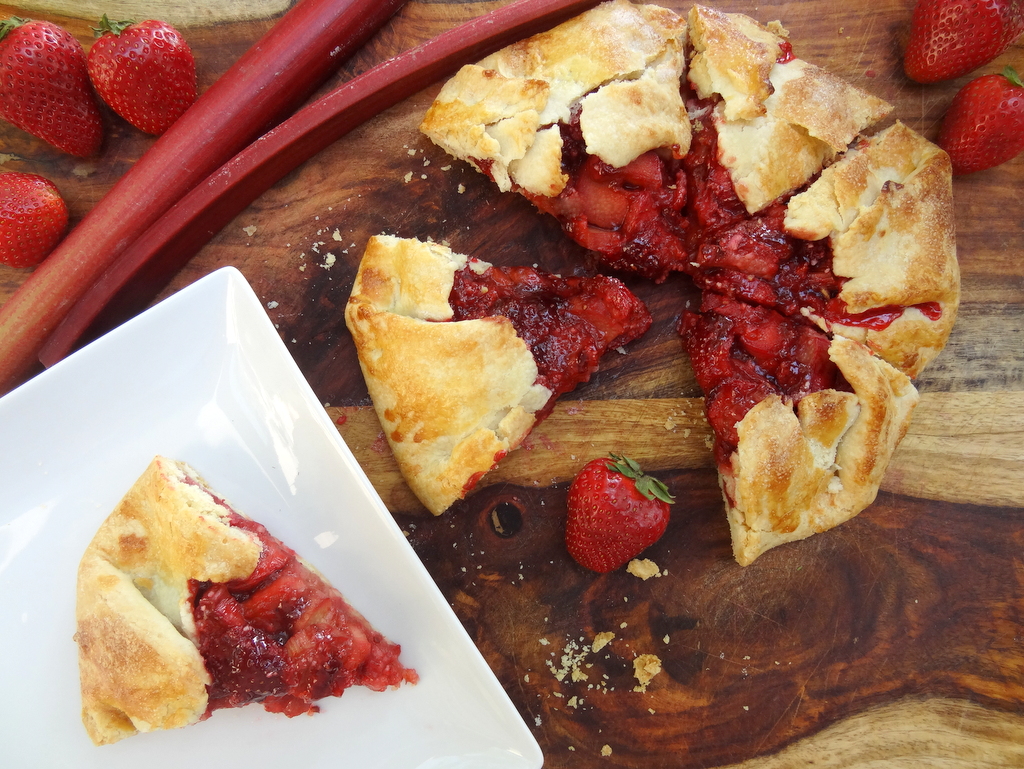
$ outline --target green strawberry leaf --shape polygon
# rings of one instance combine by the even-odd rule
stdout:
[[[675,499],[663,482],[651,476],[644,474],[637,462],[630,458],[611,453],[611,462],[606,463],[606,467],[612,471],[617,472],[634,481],[637,491],[650,501],[656,499],[669,504],[674,503]]]
[[[128,27],[136,23],[134,20],[123,20],[111,21],[106,14],[103,14],[98,27],[92,27],[95,37],[99,38],[105,33],[109,32],[115,35],[119,35]]]
[[[29,22],[31,20],[15,16],[13,16],[0,22],[0,40],[2,40],[13,30]]]
[[[1007,65],[1004,69],[1002,74],[1015,86],[1020,87],[1024,87],[1024,82],[1022,82],[1020,77],[1012,66]]]

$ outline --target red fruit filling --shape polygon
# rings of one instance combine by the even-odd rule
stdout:
[[[541,415],[549,411],[558,396],[589,380],[605,352],[637,339],[650,327],[652,319],[645,305],[618,279],[602,275],[591,277],[562,277],[527,267],[491,267],[481,272],[474,271],[472,264],[456,272],[449,302],[454,312],[453,321],[502,316],[510,320],[518,336],[524,340],[532,352],[538,368],[538,382],[554,393]]]
[[[570,177],[566,187],[556,198],[524,193],[538,208],[558,218],[567,234],[579,244],[598,254],[601,262],[610,269],[632,273],[661,282],[673,271],[682,269],[686,259],[684,238],[687,222],[683,212],[686,202],[686,186],[679,160],[664,158],[656,151],[646,152],[623,168],[614,168],[595,157],[586,154],[577,114],[568,125],[561,125],[563,141],[563,171]]]
[[[209,701],[206,717],[215,710],[258,702],[267,710],[291,717],[320,710],[312,702],[327,696],[340,696],[349,686],[360,685],[378,691],[406,682],[415,683],[418,675],[399,662],[400,647],[386,639],[346,602],[340,593],[298,560],[297,554],[267,532],[264,526],[231,512],[229,524],[254,534],[263,546],[256,569],[248,578],[221,583],[191,581],[198,646],[213,681],[208,687]]]
[[[693,364],[698,383],[706,395],[707,416],[716,436],[714,454],[719,467],[729,467],[730,457],[738,443],[736,426],[752,407],[769,395],[776,394],[794,403],[807,394],[829,388],[850,390],[828,353],[830,339],[819,329],[800,320],[788,318],[770,308],[750,304],[718,294],[704,293],[699,312],[686,312],[679,325],[683,342]]]

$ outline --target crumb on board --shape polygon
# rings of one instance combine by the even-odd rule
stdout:
[[[592,651],[596,653],[605,647],[614,639],[615,635],[613,632],[605,631],[596,634],[592,643]]]
[[[627,572],[632,575],[646,581],[648,579],[652,577],[661,577],[660,567],[653,561],[649,559],[640,559],[634,558],[629,563],[627,567]]]
[[[652,679],[661,672],[662,666],[660,658],[653,654],[641,654],[633,661],[634,669],[634,675],[638,682],[638,686],[634,687],[634,692],[645,692]]]
[[[601,755],[606,757],[612,755],[612,749],[610,745],[606,744],[601,747]]]

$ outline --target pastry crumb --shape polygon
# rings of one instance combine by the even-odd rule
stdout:
[[[653,654],[643,654],[634,659],[634,675],[638,682],[638,686],[634,687],[633,691],[638,692],[645,692],[652,679],[661,672],[662,666],[660,658]]]
[[[609,744],[605,744],[601,749],[601,756],[610,756],[612,753],[612,749]]]
[[[251,225],[246,227],[242,228],[245,233],[250,237],[255,234],[257,230],[256,226]]]
[[[606,632],[601,632],[595,635],[594,641],[592,643],[592,651],[596,653],[605,647],[614,639],[615,635],[613,632],[605,631]]]
[[[660,569],[656,563],[649,559],[638,559],[634,558],[628,563],[627,570],[628,573],[645,581],[652,577],[660,577],[661,573]]]

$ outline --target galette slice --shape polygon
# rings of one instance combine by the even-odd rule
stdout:
[[[646,307],[620,281],[609,277],[561,277],[526,267],[501,268],[454,252],[441,244],[378,235],[368,241],[345,312],[372,402],[400,469],[411,489],[431,512],[439,515],[468,493],[485,473],[520,444],[536,423],[548,414],[557,397],[589,379],[604,353],[636,339],[650,327],[651,319]]]
[[[727,13],[695,4],[687,16],[694,51],[687,76],[704,108],[713,111],[712,127],[717,133],[718,160],[728,171],[736,191],[749,213],[754,213],[805,184],[846,149],[860,133],[890,113],[893,106],[823,69],[793,56],[787,33],[777,22],[764,26],[745,15]]]
[[[460,71],[446,83],[424,117],[420,130],[449,154],[467,161],[491,178],[502,191],[516,190],[559,219],[570,236],[599,255],[607,266],[662,280],[686,258],[676,243],[684,225],[680,209],[685,201],[685,187],[679,185],[679,159],[686,154],[691,140],[690,126],[680,88],[685,69],[686,22],[672,11],[652,5],[635,5],[625,0],[610,0],[552,29],[512,45]]]
[[[291,716],[318,711],[315,701],[358,684],[379,691],[417,680],[416,673],[399,662],[400,649],[372,627],[323,576],[259,524],[233,509],[188,464],[157,456],[99,528],[84,554],[78,570],[76,615],[83,723],[95,745],[109,744],[140,732],[177,728],[202,720],[218,709],[260,702],[266,710]]]
[[[892,455],[906,431],[919,395],[907,376],[876,356],[866,346],[838,335],[830,338],[815,326],[765,308],[714,294],[704,294],[700,311],[683,314],[680,331],[705,397],[707,415],[715,435],[714,454],[731,530],[734,556],[744,566],[770,548],[824,531],[854,517],[873,501]]]
[[[861,140],[804,191],[789,200],[784,223],[785,232],[807,241],[827,241],[832,254],[832,269],[838,288],[824,313],[805,313],[833,333],[860,341],[906,374],[916,378],[946,345],[957,314],[960,294],[960,277],[956,251],[952,203],[951,164],[943,150],[899,122],[876,135]]]

